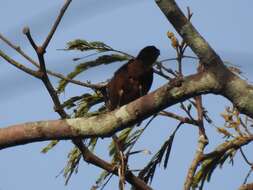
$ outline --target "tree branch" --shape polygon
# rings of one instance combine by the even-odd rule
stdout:
[[[211,158],[220,157],[218,156],[222,155],[228,151],[228,150],[233,149],[237,150],[239,148],[249,143],[253,140],[253,135],[247,135],[249,136],[238,137],[230,141],[225,142],[218,146],[214,151],[207,153],[202,156],[201,161],[203,161],[207,159]]]
[[[53,101],[55,106],[54,107],[55,111],[62,117],[60,118],[67,118],[68,116],[64,109],[62,107],[56,91],[51,83],[47,73],[47,71],[44,56],[46,49],[56,30],[67,8],[70,4],[72,0],[66,0],[56,20],[47,37],[42,46],[37,46],[32,37],[30,31],[28,27],[26,27],[23,29],[23,33],[25,34],[33,48],[37,54],[39,62],[40,67],[39,68],[39,72],[41,75],[41,79],[48,91]]]
[[[42,46],[37,46],[32,37],[30,31],[28,27],[24,28],[23,32],[27,37],[33,48],[36,52],[38,57],[39,63],[39,70],[36,74],[40,74],[40,78],[44,84],[48,91],[54,103],[55,107],[55,111],[60,115],[63,120],[69,117],[61,105],[60,101],[56,92],[48,76],[44,56],[46,49],[64,14],[64,13],[71,2],[71,0],[67,0],[61,10],[51,30]],[[78,147],[81,152],[84,159],[85,160],[108,171],[117,175],[118,173],[114,166],[106,162],[93,154],[89,150],[83,143],[81,137],[72,139],[74,144]],[[33,139],[38,139],[42,136],[47,138],[50,137],[50,133],[52,132],[56,132],[58,135],[63,133],[58,133],[53,130],[50,132],[48,129],[41,129],[48,124],[46,124],[41,128],[41,121],[35,124],[36,130],[33,126],[31,129],[27,123],[25,127],[24,126],[25,130],[21,131],[17,128],[14,127],[5,134],[10,136],[7,137],[11,139],[12,131],[17,132],[21,132],[24,137],[29,133],[36,138]],[[141,190],[152,190],[149,186],[145,184],[145,182],[133,175],[131,171],[128,171],[125,177],[127,181],[135,187]],[[63,128],[64,132],[71,133],[71,132],[75,133],[79,130],[72,130],[68,125],[60,126],[62,121],[61,119],[60,121],[56,121],[56,125],[58,122],[58,128]],[[33,64],[37,65],[33,60],[29,59]],[[18,51],[23,55],[26,55],[22,51]],[[33,74],[30,72],[24,70],[30,74]],[[13,44],[7,43],[11,46]],[[25,58],[29,58],[27,55]]]
[[[253,188],[253,183],[248,183],[250,184],[244,184],[239,187],[239,190],[252,190]]]
[[[136,100],[129,104],[111,112],[93,117],[72,119],[28,123],[0,129],[0,147],[1,149],[22,144],[40,141],[59,139],[69,139],[79,137],[106,137],[110,136],[117,131],[121,130],[138,122],[169,106],[173,105],[177,103],[200,94],[211,93],[210,89],[214,89],[218,87],[217,82],[210,74],[204,72],[184,78],[180,87],[173,87],[170,83],[163,86],[151,93]]]
[[[178,6],[174,0],[155,0],[158,6],[166,17],[189,46],[198,57],[203,65],[214,75],[222,86],[223,90],[221,91],[221,95],[223,95],[229,99],[237,108],[241,112],[253,118],[253,86],[248,84],[230,71],[223,63],[221,59],[218,55],[200,34],[183,13]]]
[[[52,76],[56,77],[60,79],[62,79],[71,83],[82,86],[95,89],[99,89],[98,90],[104,87],[106,85],[100,84],[94,84],[86,83],[76,80],[69,78],[60,73],[54,72],[50,70],[47,69],[47,73]],[[28,61],[34,65],[35,67],[40,68],[39,64],[24,52],[21,48],[21,47],[14,44],[4,36],[0,32],[0,39],[16,51]],[[5,57],[7,56],[1,53],[0,55],[1,57]],[[10,62],[9,60],[8,62]]]
[[[164,111],[164,110],[160,112],[159,111],[159,115],[166,116],[177,120],[183,123],[191,124],[192,125],[198,126],[196,121],[191,119],[190,118],[181,116],[176,114],[172,112]]]
[[[83,159],[88,163],[90,163],[103,169],[110,173],[114,173],[113,174],[118,176],[118,170],[117,166],[115,166],[105,161],[98,157],[90,151],[87,147],[82,145],[83,144],[76,144],[79,148],[82,153]],[[140,190],[152,190],[152,188],[150,187],[143,181],[137,177],[130,171],[128,170],[125,177],[127,182],[128,182],[132,185]]]
[[[192,185],[194,176],[203,155],[204,151],[205,148],[208,143],[208,139],[205,132],[204,123],[204,112],[202,102],[202,97],[200,96],[196,96],[195,99],[196,106],[197,112],[197,117],[198,117],[197,121],[199,129],[198,145],[196,150],[195,155],[187,174],[186,180],[184,184],[184,190],[190,190],[190,189]]]
[[[50,31],[42,46],[42,49],[45,50],[46,50],[47,47],[55,32],[65,12],[68,7],[72,1],[73,0],[65,0],[65,2],[62,8],[61,9],[59,14],[53,25],[53,26]]]
[[[216,53],[207,42],[198,32],[194,26],[193,26],[189,20],[183,13],[178,6],[174,0],[156,0],[156,2],[158,6],[166,17],[188,45],[189,45],[195,54],[199,57],[200,61],[204,64],[213,64],[222,63],[222,61]]]
[[[12,65],[28,74],[29,74],[35,77],[40,79],[41,77],[41,76],[38,72],[31,69],[27,67],[26,67],[20,63],[11,58],[1,50],[0,51],[0,56],[6,61]]]
[[[198,145],[195,154],[194,158],[188,171],[187,174],[186,180],[184,184],[184,190],[190,190],[193,180],[194,175],[198,167],[204,151],[204,147],[205,148],[207,144],[207,140],[205,136],[206,135],[204,135],[200,133],[199,136]]]

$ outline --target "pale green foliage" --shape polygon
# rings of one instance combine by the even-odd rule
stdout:
[[[113,54],[109,55],[103,55],[95,59],[96,60],[89,61],[82,63],[78,64],[72,72],[67,75],[68,78],[72,79],[78,75],[82,73],[88,69],[104,64],[110,64],[115,62],[124,61],[128,60],[128,57],[124,55],[116,54]],[[65,80],[60,80],[59,84],[57,88],[57,92],[60,93],[64,91],[67,84],[69,84],[69,82]]]
[[[48,145],[41,150],[41,153],[46,153],[58,144],[59,141],[57,140],[52,140]]]
[[[68,155],[68,160],[67,164],[64,169],[63,172],[63,174],[65,178],[66,179],[65,184],[67,184],[69,180],[73,173],[77,173],[78,171],[78,164],[81,158],[81,153],[77,147],[74,147],[70,153]]]
[[[103,51],[108,51],[112,50],[112,48],[104,43],[99,41],[88,42],[88,41],[81,39],[78,39],[71,41],[67,43],[67,49],[65,50],[78,50],[82,51],[95,50],[105,52]]]
[[[149,162],[139,173],[139,177],[148,183],[148,182],[151,183],[155,174],[156,168],[163,162],[164,169],[168,168],[167,167],[170,154],[173,142],[175,135],[181,124],[178,125],[178,126],[170,136],[164,143],[154,156],[152,158]]]
[[[222,167],[225,161],[229,159],[229,161],[232,165],[233,163],[233,159],[235,155],[236,152],[237,151],[232,149],[221,155],[218,155],[213,158],[208,159],[202,162],[201,166],[197,173],[195,175],[193,180],[192,187],[194,189],[199,188],[199,190],[202,190],[206,181],[209,182],[213,173],[218,166]]]

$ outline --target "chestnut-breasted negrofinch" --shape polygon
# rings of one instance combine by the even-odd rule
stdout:
[[[154,46],[147,46],[140,51],[136,58],[132,59],[117,70],[111,80],[108,84],[107,89],[107,100],[108,98],[107,107],[109,111],[126,104],[144,95],[148,92],[151,87],[153,80],[153,70],[152,66],[155,62],[160,54],[160,51]]]

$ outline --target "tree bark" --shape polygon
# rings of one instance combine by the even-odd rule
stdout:
[[[138,122],[169,106],[170,106],[194,96],[202,94],[210,93],[218,91],[219,85],[210,73],[207,72],[204,72],[193,75],[184,78],[180,86],[174,86],[173,82],[166,84],[155,91],[132,102],[118,109],[108,113],[86,118],[82,118],[59,120],[33,122],[20,124],[0,129],[0,149],[23,144],[39,141],[42,141],[55,139],[59,140],[64,139],[70,139],[80,137],[109,137],[117,131],[121,130]]]

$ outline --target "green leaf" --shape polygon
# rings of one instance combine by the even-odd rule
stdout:
[[[88,146],[91,152],[92,151],[93,152],[97,143],[98,139],[99,138],[93,137],[95,138],[90,138],[89,141]]]
[[[110,51],[113,50],[111,47],[102,42],[98,41],[89,42],[85,40],[81,39],[78,39],[71,41],[67,43],[67,49],[64,50],[76,50],[83,51],[96,50],[100,52]]]
[[[180,124],[170,136],[168,140],[167,139],[158,151],[152,158],[146,166],[140,171],[139,176],[142,179],[146,182],[149,183],[147,182],[151,183],[155,174],[156,169],[161,163],[164,156],[165,154],[164,164],[164,168],[167,168],[168,161],[172,145],[176,132],[181,124]]]
[[[102,185],[106,179],[110,176],[110,173],[104,170],[99,176],[97,180],[96,181],[96,186],[98,187],[102,186]]]
[[[221,167],[227,159],[233,157],[235,153],[235,149],[231,149],[222,155],[217,155],[216,157],[208,159],[202,162],[201,167],[195,175],[193,179],[192,188],[197,188],[199,185],[199,189],[203,189],[203,188],[205,181],[210,182],[213,173],[219,164],[220,168]]]
[[[68,155],[68,160],[66,165],[64,169],[63,170],[63,175],[65,178],[65,185],[67,185],[73,173],[77,173],[78,172],[78,168],[79,162],[81,158],[82,154],[81,153],[77,147],[74,147]]]
[[[41,150],[41,153],[46,153],[58,144],[60,142],[57,140],[52,140],[48,145]]]
[[[87,93],[85,94],[84,94],[80,96],[76,96],[72,97],[67,100],[62,104],[62,108],[66,108],[68,109],[72,108],[76,106],[76,103],[75,102],[79,101],[87,97],[87,96],[91,96],[91,95]]]
[[[103,55],[97,58],[96,60],[84,62],[85,63],[81,63],[75,67],[75,70],[68,74],[67,77],[71,79],[72,79],[88,69],[94,67],[104,64],[108,64],[116,62],[128,60],[129,59],[127,56],[116,54],[112,54],[108,55]],[[63,79],[59,81],[59,84],[57,88],[57,92],[60,93],[64,91],[66,87],[69,82]]]
[[[89,116],[92,114],[88,113],[88,112],[92,106],[93,106],[102,102],[103,102],[103,97],[101,93],[96,93],[92,94],[85,94],[85,95],[80,101],[78,104],[77,109],[76,109],[74,117],[76,118],[79,117]],[[103,112],[103,110],[101,111],[99,111],[95,114],[100,114],[98,113]]]
[[[119,135],[118,138],[119,143],[122,145],[123,149],[124,151],[126,146],[127,141],[127,137],[128,138],[130,134],[133,129],[134,128],[127,128],[123,130],[122,130]],[[116,152],[116,147],[114,141],[112,140],[111,144],[109,146],[109,155],[114,157]]]
[[[168,142],[165,155],[164,162],[164,169],[168,168],[167,167],[170,154],[173,142],[175,135],[175,133],[173,133],[170,137],[168,141]]]

